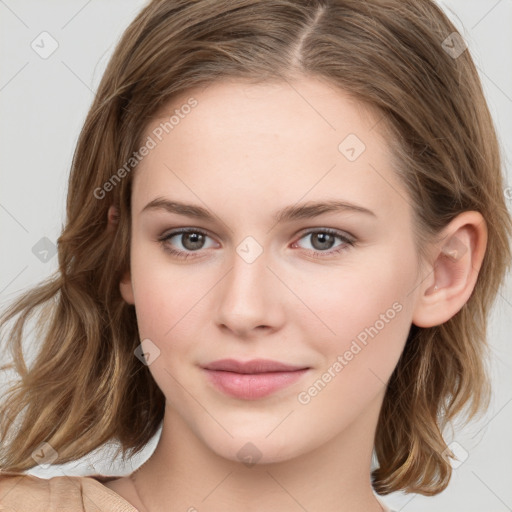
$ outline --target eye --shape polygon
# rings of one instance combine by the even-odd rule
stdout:
[[[199,252],[205,248],[205,239],[210,238],[208,234],[199,228],[182,228],[163,235],[157,239],[162,245],[165,251],[179,258],[186,259],[190,257],[197,257],[192,253]],[[328,257],[347,249],[355,244],[355,238],[353,237],[329,228],[311,230],[303,234],[300,240],[311,237],[313,247],[310,251],[314,257]],[[173,247],[176,243],[171,241],[175,238],[179,241],[182,247],[177,249]],[[332,251],[333,243],[337,238],[342,242]],[[293,245],[297,246],[297,242]]]
[[[197,252],[204,248],[204,243],[205,239],[210,237],[203,231],[197,228],[188,228],[173,231],[158,238],[158,240],[162,243],[164,250],[180,258],[187,259],[193,252]],[[181,241],[181,244],[184,249],[174,249],[171,245],[175,244],[170,242],[174,237]]]
[[[301,240],[310,237],[312,248],[313,257],[328,257],[347,249],[350,247],[355,245],[355,238],[329,228],[324,228],[322,229],[317,229],[306,232],[301,238]],[[333,251],[332,249],[335,239],[341,240],[341,243]]]

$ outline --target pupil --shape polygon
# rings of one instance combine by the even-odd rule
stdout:
[[[328,243],[330,242],[332,243],[332,238],[334,237],[330,234],[326,233],[318,233],[313,237],[313,241],[320,237],[320,245],[319,249],[326,249],[330,248],[332,244]]]
[[[200,248],[202,240],[203,235],[199,233],[186,233],[185,236],[185,241],[190,241],[191,238],[193,240],[187,245],[192,245],[191,247],[187,247],[187,246],[186,242],[184,245],[187,249],[191,250]]]

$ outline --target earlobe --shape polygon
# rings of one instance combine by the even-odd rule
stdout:
[[[480,213],[475,211],[467,211],[454,218],[445,229],[441,244],[434,252],[435,259],[428,275],[421,284],[415,306],[412,323],[419,327],[431,327],[442,324],[454,316],[464,305],[472,294],[484,256],[487,243],[487,229],[485,221]]]
[[[125,273],[120,281],[119,286],[120,291],[121,295],[125,301],[129,304],[134,305],[135,303],[130,271],[128,269]]]
[[[107,225],[107,229],[111,232],[115,230],[119,221],[119,212],[117,208],[113,205],[111,205],[108,210],[107,214],[107,218],[108,222]]]

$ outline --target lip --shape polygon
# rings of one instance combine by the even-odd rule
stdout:
[[[309,367],[290,365],[275,361],[264,359],[257,359],[245,362],[232,359],[222,359],[208,364],[202,367],[208,379],[217,389],[230,396],[247,400],[255,400],[269,395],[297,381],[308,371]]]
[[[255,359],[245,362],[232,359],[222,359],[210,363],[202,367],[209,370],[217,370],[234,372],[242,374],[255,374],[271,372],[287,372],[305,369],[305,366],[296,366],[285,364],[280,362],[267,359]]]

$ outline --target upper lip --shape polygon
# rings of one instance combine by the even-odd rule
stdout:
[[[233,359],[222,359],[206,364],[203,368],[210,370],[216,370],[229,371],[244,374],[275,372],[285,372],[301,370],[308,368],[303,366],[297,366],[285,364],[280,362],[266,359],[256,359],[244,362]]]

